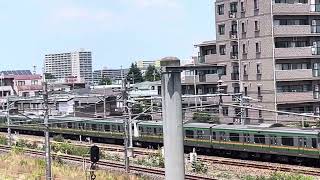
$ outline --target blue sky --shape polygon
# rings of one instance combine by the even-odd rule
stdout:
[[[132,62],[138,60],[152,60],[167,56],[176,56],[182,59],[190,58],[195,52],[193,44],[206,40],[215,39],[214,24],[214,0],[208,0],[88,0],[0,0],[0,21],[1,25],[0,42],[1,55],[0,64],[0,70],[23,69],[31,69],[35,64],[40,72],[45,54],[75,50],[81,48],[89,49],[93,52],[94,70],[104,67],[115,68],[122,66],[128,66]]]

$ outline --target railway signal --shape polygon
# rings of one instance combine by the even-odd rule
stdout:
[[[94,145],[94,147],[93,145],[90,149],[90,159],[92,163],[97,163],[99,161],[100,157],[100,152],[99,147]]]

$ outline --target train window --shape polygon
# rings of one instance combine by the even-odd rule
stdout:
[[[92,124],[92,130],[95,131],[97,130],[97,125],[96,124]]]
[[[250,134],[246,133],[243,134],[244,140],[244,142],[250,143]]]
[[[70,121],[68,124],[67,122],[67,127],[70,128],[72,128],[72,123]]]
[[[317,145],[316,138],[312,138],[312,148],[317,148]]]
[[[212,132],[212,140],[216,140],[216,132]]]
[[[60,128],[62,127],[61,123],[57,123],[57,127]]]
[[[147,134],[152,134],[152,130],[151,127],[147,127]]]
[[[90,124],[85,123],[87,124],[85,124],[85,129],[88,130],[90,130],[91,129]]]
[[[277,136],[270,136],[270,145],[277,145]]]
[[[110,125],[104,125],[104,130],[106,131],[110,131]]]
[[[117,126],[116,125],[112,125],[111,127],[111,131],[113,131],[117,132]]]
[[[193,138],[194,134],[193,130],[187,130],[185,131],[186,137],[187,138]]]
[[[202,130],[197,130],[197,138],[202,139],[204,138],[204,131]]]
[[[139,130],[142,134],[144,132],[143,127],[139,126]]]
[[[254,137],[254,142],[260,144],[265,144],[265,135],[263,135],[255,134]]]
[[[282,145],[289,146],[293,146],[294,145],[293,141],[294,142],[292,137],[284,136],[282,136]]]
[[[303,137],[298,137],[298,146],[301,147],[307,147],[307,139]]]
[[[224,132],[220,132],[220,140],[226,141],[227,140],[226,135],[226,133]]]
[[[103,125],[101,124],[98,125],[98,130],[101,131],[103,130]]]
[[[153,128],[153,132],[156,136],[157,132],[157,129],[155,128]]]
[[[240,142],[239,141],[239,133],[230,133],[229,138],[230,136],[230,141]]]
[[[118,124],[117,129],[118,127],[118,132],[121,132],[121,128]]]

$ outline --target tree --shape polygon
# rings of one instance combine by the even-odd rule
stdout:
[[[157,81],[161,79],[160,72],[154,67],[156,66],[150,65],[147,69],[146,74],[145,72],[144,80],[149,81]]]
[[[100,80],[99,85],[111,85],[112,83],[111,79],[107,77],[104,77]]]
[[[142,74],[140,70],[137,66],[137,65],[138,64],[132,63],[127,76],[127,79],[131,84],[143,82],[143,78]]]
[[[50,73],[44,73],[45,77],[45,79],[55,79],[55,76]]]
[[[205,123],[212,123],[219,124],[220,122],[219,117],[215,115],[212,115],[208,113],[202,112],[195,112],[193,115],[193,120],[198,122]]]

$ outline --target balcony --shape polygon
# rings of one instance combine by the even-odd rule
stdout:
[[[239,73],[231,73],[231,80],[239,80]]]
[[[206,74],[206,82],[211,83],[217,83],[219,80],[219,75],[217,74]]]
[[[274,27],[274,32],[275,36],[287,36],[300,35],[304,35],[311,34],[311,26],[309,25],[278,25]]]
[[[203,61],[205,63],[209,63],[207,64],[214,63],[215,63],[219,61],[221,59],[218,59],[218,55],[216,54],[211,54],[209,55],[205,55]]]
[[[310,13],[310,12],[312,8],[309,4],[302,4],[294,3],[296,4],[280,3],[274,3],[273,6],[273,14],[278,15],[289,15],[306,14]]]
[[[237,31],[230,31],[229,34],[230,39],[233,40],[238,40],[238,38]]]
[[[313,56],[317,54],[317,49],[314,48],[310,46],[306,47],[299,47],[281,48],[275,48],[275,57],[278,58],[289,58],[296,57],[301,58]]]
[[[276,79],[279,80],[297,80],[301,79],[301,80],[305,79],[309,79],[313,78],[313,74],[312,69],[297,69],[295,70],[277,70],[276,73]]]
[[[238,52],[230,52],[230,59],[235,60],[239,59],[238,58]]]
[[[281,92],[277,93],[277,102],[278,104],[293,103],[312,102],[317,100],[315,99],[314,98],[314,93],[311,91],[307,92]]]
[[[183,83],[188,84],[199,83],[199,75],[186,75],[184,78],[184,79]]]
[[[235,12],[229,11],[229,18],[233,19],[237,18],[237,12]]]

